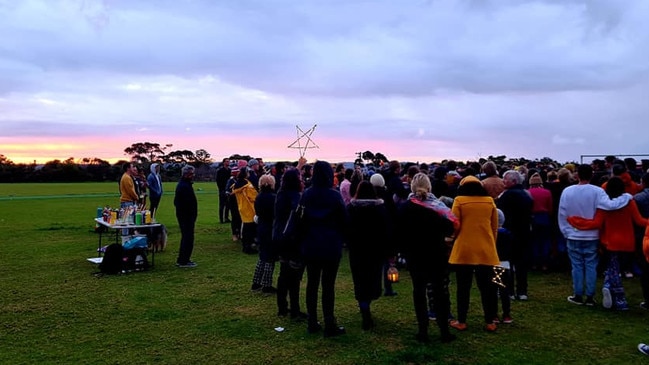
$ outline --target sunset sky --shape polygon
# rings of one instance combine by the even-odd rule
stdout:
[[[269,0],[103,0],[0,0],[0,153],[15,162],[44,162],[54,159],[97,157],[113,162],[126,157],[122,150],[139,141],[173,145],[170,150],[207,150],[215,160],[237,153],[273,160],[296,160],[299,152],[286,147],[296,139],[296,124],[306,130],[317,123],[313,138],[320,148],[307,151],[308,160],[353,161],[356,152],[370,150],[403,161],[437,161],[447,158],[465,160],[496,155],[576,161],[584,154],[649,154],[649,1],[503,0],[376,0],[372,1],[338,0],[315,1]]]

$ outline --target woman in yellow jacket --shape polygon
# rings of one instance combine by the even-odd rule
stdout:
[[[251,182],[247,180],[249,175],[247,167],[243,167],[239,172],[235,183],[233,187],[232,191],[236,198],[239,213],[241,217],[242,224],[241,231],[241,239],[243,247],[243,252],[249,254],[255,254],[257,251],[253,249],[253,246],[256,235],[256,223],[254,222],[255,212],[254,203],[257,196],[257,191],[254,187]]]
[[[481,295],[485,324],[485,330],[492,332],[496,330],[496,324],[492,322],[497,315],[497,287],[491,281],[494,276],[494,267],[500,264],[496,246],[496,239],[498,227],[498,216],[494,201],[475,176],[467,176],[461,180],[458,190],[458,194],[453,203],[452,212],[459,219],[460,224],[449,260],[456,272],[457,298],[458,319],[451,322],[451,326],[458,330],[467,330],[466,322],[470,299],[470,293],[474,272],[476,277],[476,282]]]

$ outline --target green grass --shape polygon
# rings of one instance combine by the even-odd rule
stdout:
[[[218,224],[217,208],[218,200],[215,184],[196,183],[199,206],[194,259],[200,265],[195,269],[179,269],[174,266],[179,240],[179,233],[173,210],[173,184],[166,185],[158,219],[169,228],[169,245],[166,251],[156,255],[154,269],[143,273],[98,277],[92,275],[98,268],[85,259],[96,255],[97,239],[93,222],[97,206],[118,205],[117,183],[0,185],[0,325],[0,363],[5,364],[178,364],[275,364],[400,364],[637,364],[648,360],[635,349],[637,342],[649,341],[649,314],[636,307],[641,298],[638,279],[626,280],[625,285],[632,310],[621,313],[570,305],[565,298],[572,292],[569,273],[530,275],[530,302],[513,302],[514,324],[500,326],[496,334],[483,332],[478,292],[473,290],[468,331],[458,333],[458,340],[450,344],[440,344],[436,338],[428,345],[417,344],[413,339],[416,328],[409,276],[405,270],[401,274],[401,282],[395,285],[399,296],[377,300],[372,306],[378,327],[370,332],[362,332],[353,293],[347,258],[343,259],[337,283],[336,316],[349,333],[338,338],[328,339],[306,333],[305,325],[278,318],[274,296],[267,297],[249,292],[256,257],[242,254],[239,245],[231,241],[229,226]],[[279,326],[287,328],[281,334],[273,329]],[[436,326],[431,324],[431,334],[437,334]]]

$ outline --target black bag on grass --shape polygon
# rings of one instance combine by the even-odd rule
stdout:
[[[128,271],[144,271],[148,269],[149,265],[147,255],[147,248],[132,248],[134,249],[124,250],[124,255],[126,258],[126,260],[124,269]]]
[[[115,243],[108,246],[105,251],[102,261],[99,265],[99,269],[101,273],[106,274],[120,274],[123,268],[123,263],[124,251],[122,245]]]

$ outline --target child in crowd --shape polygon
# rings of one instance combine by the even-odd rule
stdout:
[[[510,267],[510,261],[512,240],[510,231],[506,228],[503,227],[505,219],[504,213],[499,209],[497,209],[498,217],[498,230],[496,244],[501,267],[505,269],[500,275],[502,286],[498,285],[498,293],[501,300],[503,313],[502,317],[502,321],[498,318],[494,318],[494,323],[503,323],[508,324],[513,322],[511,315],[511,298],[512,294],[510,289],[512,286],[512,279]]]

